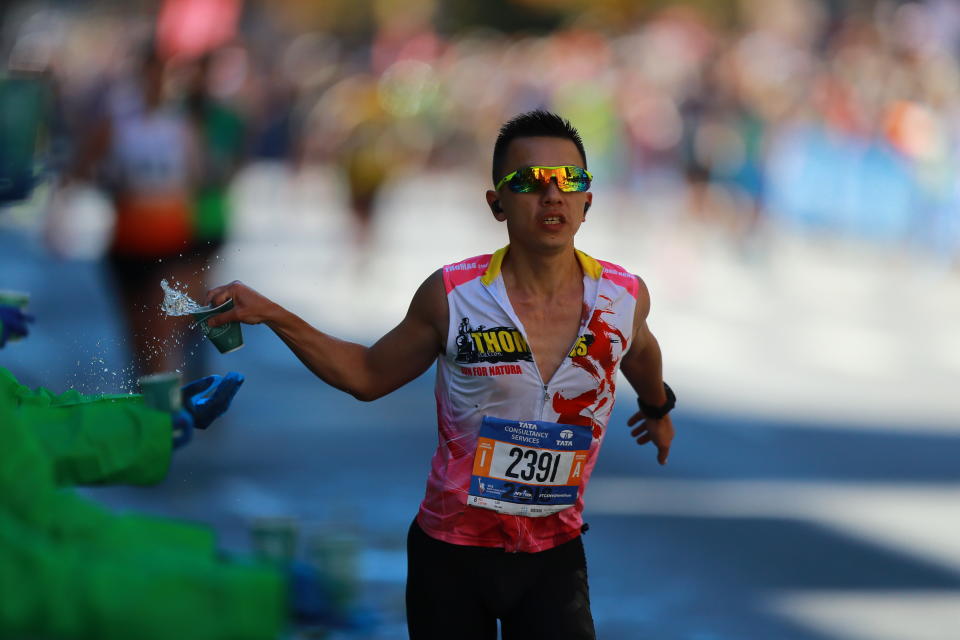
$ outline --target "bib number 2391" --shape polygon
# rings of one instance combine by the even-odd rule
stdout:
[[[484,417],[481,427],[474,462],[468,504],[514,515],[541,517],[558,512],[575,504],[592,439],[589,428],[538,421],[514,421]]]

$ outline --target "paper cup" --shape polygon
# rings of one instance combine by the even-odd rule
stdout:
[[[26,292],[15,291],[11,290],[0,290],[0,305],[13,306],[18,308],[22,311],[25,310],[29,303],[30,298],[30,294]]]
[[[335,604],[341,607],[347,606],[357,594],[359,589],[359,571],[358,562],[359,542],[354,536],[344,533],[333,533],[328,532],[314,534],[308,537],[306,544],[307,561],[322,575],[326,577]]]
[[[172,412],[178,411],[182,406],[181,393],[182,381],[181,374],[177,372],[159,373],[140,377],[138,381],[146,405],[157,410]]]
[[[216,347],[220,353],[225,354],[237,350],[243,346],[243,340],[240,322],[231,322],[218,327],[210,328],[207,324],[206,319],[212,316],[220,314],[233,308],[233,300],[229,299],[225,303],[213,308],[205,308],[191,314],[203,333]]]
[[[252,520],[250,527],[251,538],[255,555],[262,560],[279,563],[288,563],[296,557],[298,530],[298,524],[294,518],[284,517],[260,517]]]

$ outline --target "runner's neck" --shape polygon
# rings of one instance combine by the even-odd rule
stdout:
[[[513,292],[545,297],[549,298],[569,288],[572,281],[579,283],[583,276],[581,267],[572,246],[556,253],[548,254],[537,254],[524,251],[511,245],[504,258],[502,269],[505,286]]]

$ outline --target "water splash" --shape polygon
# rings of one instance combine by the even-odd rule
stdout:
[[[180,316],[189,315],[204,309],[186,294],[176,290],[169,285],[167,279],[161,280],[161,286],[164,292],[164,299],[162,305],[162,309],[165,314],[169,316]]]

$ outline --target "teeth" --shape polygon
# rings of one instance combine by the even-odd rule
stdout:
[[[561,222],[559,217],[550,217],[544,219],[544,223],[547,224],[558,224]]]

